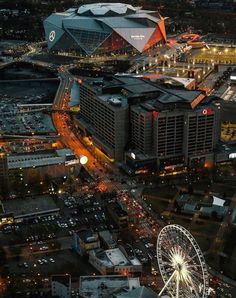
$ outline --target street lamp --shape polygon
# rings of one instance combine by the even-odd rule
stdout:
[[[85,165],[88,161],[88,157],[84,155],[80,155],[79,157],[79,161],[81,165]]]

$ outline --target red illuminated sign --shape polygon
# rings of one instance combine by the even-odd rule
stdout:
[[[152,112],[153,118],[158,118],[158,112],[157,111],[154,111]]]
[[[206,115],[211,115],[213,112],[211,108],[205,108],[207,109],[203,109],[202,114],[208,116]]]

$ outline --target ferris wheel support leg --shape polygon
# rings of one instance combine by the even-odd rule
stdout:
[[[176,273],[176,269],[172,274],[169,279],[164,286],[161,291],[158,295],[158,297],[160,297],[170,282]]]
[[[176,298],[179,298],[179,283],[180,279],[179,274],[177,274],[177,278],[176,287]]]
[[[200,298],[200,297],[197,292],[195,287],[192,281],[191,280],[191,284],[193,288],[193,290],[196,296],[196,298]]]

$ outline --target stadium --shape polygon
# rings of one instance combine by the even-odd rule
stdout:
[[[139,7],[134,7],[128,4],[118,3],[100,3],[96,4],[91,4],[83,5],[78,8],[72,8],[62,13],[54,13],[44,20],[44,26],[45,34],[49,50],[53,52],[75,52],[87,55],[110,53],[109,54],[134,52],[141,53],[157,45],[166,41],[166,36],[164,20],[161,16],[156,17],[157,12],[153,11],[145,10]]]

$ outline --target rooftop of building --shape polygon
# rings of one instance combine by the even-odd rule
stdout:
[[[97,249],[90,252],[91,253],[95,255],[100,261],[105,266],[110,268],[116,266],[129,266],[127,265],[141,266],[141,264],[138,259],[134,258],[130,259],[127,258],[119,248],[116,248],[112,249],[105,250],[101,249]]]
[[[63,275],[52,275],[51,277],[51,281],[53,282],[57,282],[62,284],[66,287],[69,287],[71,283],[71,276],[67,274]]]
[[[127,216],[127,212],[124,210],[122,208],[118,202],[116,201],[114,202],[112,202],[108,204],[108,208],[117,214],[117,216],[121,217],[125,217]]]
[[[101,231],[100,230],[99,235],[104,241],[109,246],[115,245],[116,242],[114,240],[112,235],[109,230],[103,230],[105,231]]]
[[[194,109],[202,106],[211,104],[214,100],[214,98],[205,96],[204,92],[197,90],[188,90],[184,88],[187,79],[181,82],[174,81],[169,78],[161,81],[153,78],[151,79],[128,76],[121,76],[117,75],[117,76],[99,78],[88,78],[84,80],[84,83],[94,90],[99,98],[114,106],[118,107],[130,105],[143,105],[144,109],[154,110],[177,109],[178,107],[190,109]]]
[[[7,156],[8,168],[11,169],[18,168],[22,168],[37,167],[38,166],[63,163],[63,162],[68,161],[72,159],[76,159],[75,155],[71,149],[63,148],[65,149],[60,149],[56,150],[54,149],[38,151],[37,153],[33,152],[29,152],[19,153]]]
[[[134,278],[126,276],[118,275],[111,275],[107,276],[81,276],[80,279],[80,294],[82,297],[91,298],[106,298],[111,297],[112,294],[125,291],[131,290],[131,289],[140,287],[140,285],[139,278]]]
[[[79,15],[84,15],[101,16],[110,15],[108,16],[115,15],[120,15],[136,13],[136,10],[138,10],[138,8],[136,8],[131,5],[123,3],[92,3],[94,4],[89,4],[83,5],[78,8],[77,13]]]
[[[87,4],[79,6],[79,8],[73,7],[75,8],[71,8],[64,12],[60,13],[55,13],[59,15],[61,14],[68,15],[73,15],[76,17],[84,17],[103,18],[116,17],[120,17],[124,16],[128,18],[132,18],[132,16],[136,16],[136,18],[141,17],[144,15],[148,14],[152,14],[156,12],[157,11],[149,10],[145,10],[141,8],[143,7],[135,7],[129,4],[123,3],[90,3],[92,4]],[[156,20],[158,19],[156,18],[151,15],[149,16]]]
[[[144,286],[140,286],[140,287],[133,289],[130,291],[129,292],[118,295],[116,295],[116,298],[156,298],[158,297],[157,293],[156,293],[151,289]]]
[[[82,229],[78,231],[77,230],[77,234],[81,240],[85,243],[90,243],[98,240],[98,234],[94,232],[90,229]]]
[[[28,197],[26,198],[28,199],[23,199],[5,200],[3,203],[5,214],[13,214],[15,218],[19,218],[29,216],[27,215],[32,215],[36,214],[39,216],[44,213],[51,211],[59,211],[59,209],[52,198],[50,196],[44,195],[46,196]]]

